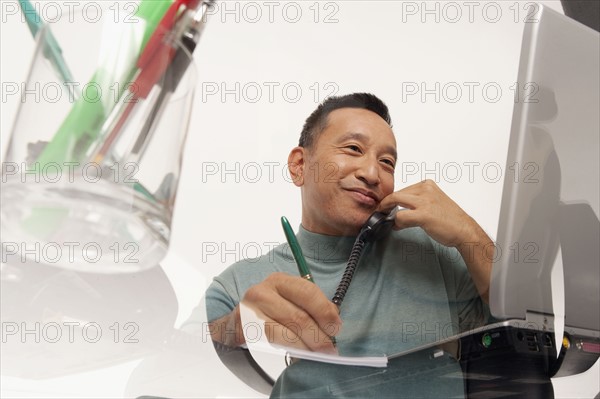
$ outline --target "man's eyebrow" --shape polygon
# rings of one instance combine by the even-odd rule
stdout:
[[[355,140],[363,142],[368,142],[370,138],[366,135],[362,133],[354,132],[350,132],[345,134],[339,138],[338,142],[341,142],[349,140]],[[392,146],[385,146],[384,151],[392,155],[395,161],[396,159],[397,161],[397,153],[396,149]]]
[[[362,133],[354,132],[348,132],[339,138],[338,142],[341,142],[349,140],[355,140],[363,142],[368,142],[370,138],[366,135]]]

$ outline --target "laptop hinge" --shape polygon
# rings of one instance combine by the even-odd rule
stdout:
[[[526,321],[529,327],[533,327],[538,330],[547,331],[554,331],[554,315],[526,310]]]

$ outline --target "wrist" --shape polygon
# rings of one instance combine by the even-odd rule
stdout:
[[[473,255],[473,249],[478,247],[483,244],[485,244],[485,240],[483,239],[482,234],[487,237],[485,234],[473,219],[470,216],[468,220],[464,225],[463,229],[455,247],[464,257],[468,255],[471,259]]]
[[[243,334],[243,330],[241,324],[239,305],[238,304],[230,314],[209,323],[209,329],[212,340],[228,347],[238,347],[245,344],[245,338]]]
[[[474,282],[480,296],[487,303],[488,301],[492,264],[495,254],[495,244],[479,225],[475,223],[475,225],[469,228],[469,233],[465,235],[464,240],[456,247],[464,260]]]

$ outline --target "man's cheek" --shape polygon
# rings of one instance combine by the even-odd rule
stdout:
[[[395,188],[394,176],[395,175],[392,174],[385,176],[382,179],[383,184],[382,185],[382,191],[383,197],[385,197],[393,193]]]
[[[338,163],[331,161],[321,164],[319,176],[320,182],[327,184],[334,183],[339,180],[340,170]]]

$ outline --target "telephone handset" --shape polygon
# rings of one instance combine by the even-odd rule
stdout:
[[[403,208],[397,206],[388,213],[378,212],[373,213],[361,229],[359,234],[356,239],[354,244],[344,273],[332,300],[339,308],[346,294],[363,251],[367,243],[378,240],[388,234],[392,230],[397,212]]]
[[[396,214],[401,208],[397,206],[388,213],[376,212],[371,215],[361,229],[358,238],[362,236],[365,241],[375,241],[383,237],[390,232],[394,224]]]

